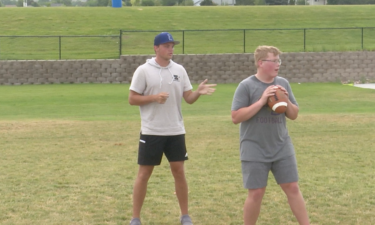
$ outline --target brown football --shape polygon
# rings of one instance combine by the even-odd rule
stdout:
[[[268,106],[274,111],[281,114],[281,113],[285,113],[287,106],[287,101],[288,97],[282,90],[278,88],[275,93],[275,95],[269,97],[268,100]]]

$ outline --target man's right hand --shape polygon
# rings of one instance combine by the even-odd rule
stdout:
[[[169,96],[169,94],[165,92],[162,92],[158,94],[157,93],[155,101],[159,103],[160,104],[164,104]]]

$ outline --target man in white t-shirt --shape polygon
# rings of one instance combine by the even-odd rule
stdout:
[[[192,104],[198,99],[200,95],[211,95],[215,90],[213,87],[217,84],[207,84],[207,79],[201,83],[196,91],[192,91],[192,86],[186,71],[184,67],[172,61],[174,46],[180,42],[174,40],[171,34],[164,32],[157,35],[154,40],[154,49],[156,56],[146,61],[146,63],[138,67],[133,76],[130,88],[129,99],[129,104],[140,106],[141,122],[141,129],[138,156],[139,171],[134,185],[133,194],[133,213],[130,225],[141,225],[140,216],[141,209],[146,195],[147,184],[155,166],[160,165],[164,153],[167,158],[175,181],[175,188],[182,216],[180,220],[182,225],[191,225],[193,224],[188,213],[188,188],[185,176],[184,167],[184,161],[188,159],[185,143],[185,131],[181,109],[181,103],[182,97],[187,103]]]

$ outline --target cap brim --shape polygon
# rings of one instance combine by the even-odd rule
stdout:
[[[174,43],[175,45],[180,44],[180,41],[166,41],[168,42],[161,43],[157,45],[169,43]]]

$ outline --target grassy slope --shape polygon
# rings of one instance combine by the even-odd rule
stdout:
[[[120,29],[129,30],[168,30],[203,29],[230,29],[275,28],[344,27],[369,27],[374,26],[375,16],[374,11],[375,5],[369,6],[282,6],[266,7],[262,6],[238,7],[125,7],[118,9],[108,7],[102,8],[0,8],[1,21],[0,26],[1,35],[103,35],[118,34]]]
[[[374,6],[287,6],[211,7],[124,7],[120,9],[107,7],[99,8],[68,7],[62,8],[0,8],[1,21],[0,26],[0,35],[119,35],[119,30],[196,30],[219,29],[248,29],[283,28],[287,29],[318,28],[371,27],[375,23]],[[304,35],[303,30],[265,31],[246,31],[246,52],[252,52],[256,46],[265,44],[278,46],[283,52],[318,51],[348,51],[361,50],[361,30],[310,30],[306,32],[306,49],[304,49]],[[222,32],[186,32],[184,38],[184,54],[244,53],[244,35],[242,31]],[[0,59],[58,59],[58,38],[0,38]],[[91,59],[118,58],[119,47],[118,38],[70,38],[64,37],[62,41],[62,59]],[[122,41],[122,54],[152,54],[152,40],[156,32],[152,33],[124,33]],[[364,34],[364,49],[369,50],[375,49],[375,43],[372,38],[375,34],[375,29],[365,29]],[[183,45],[179,45],[176,49],[175,54],[182,54]],[[176,39],[182,40],[182,32],[173,33]]]

